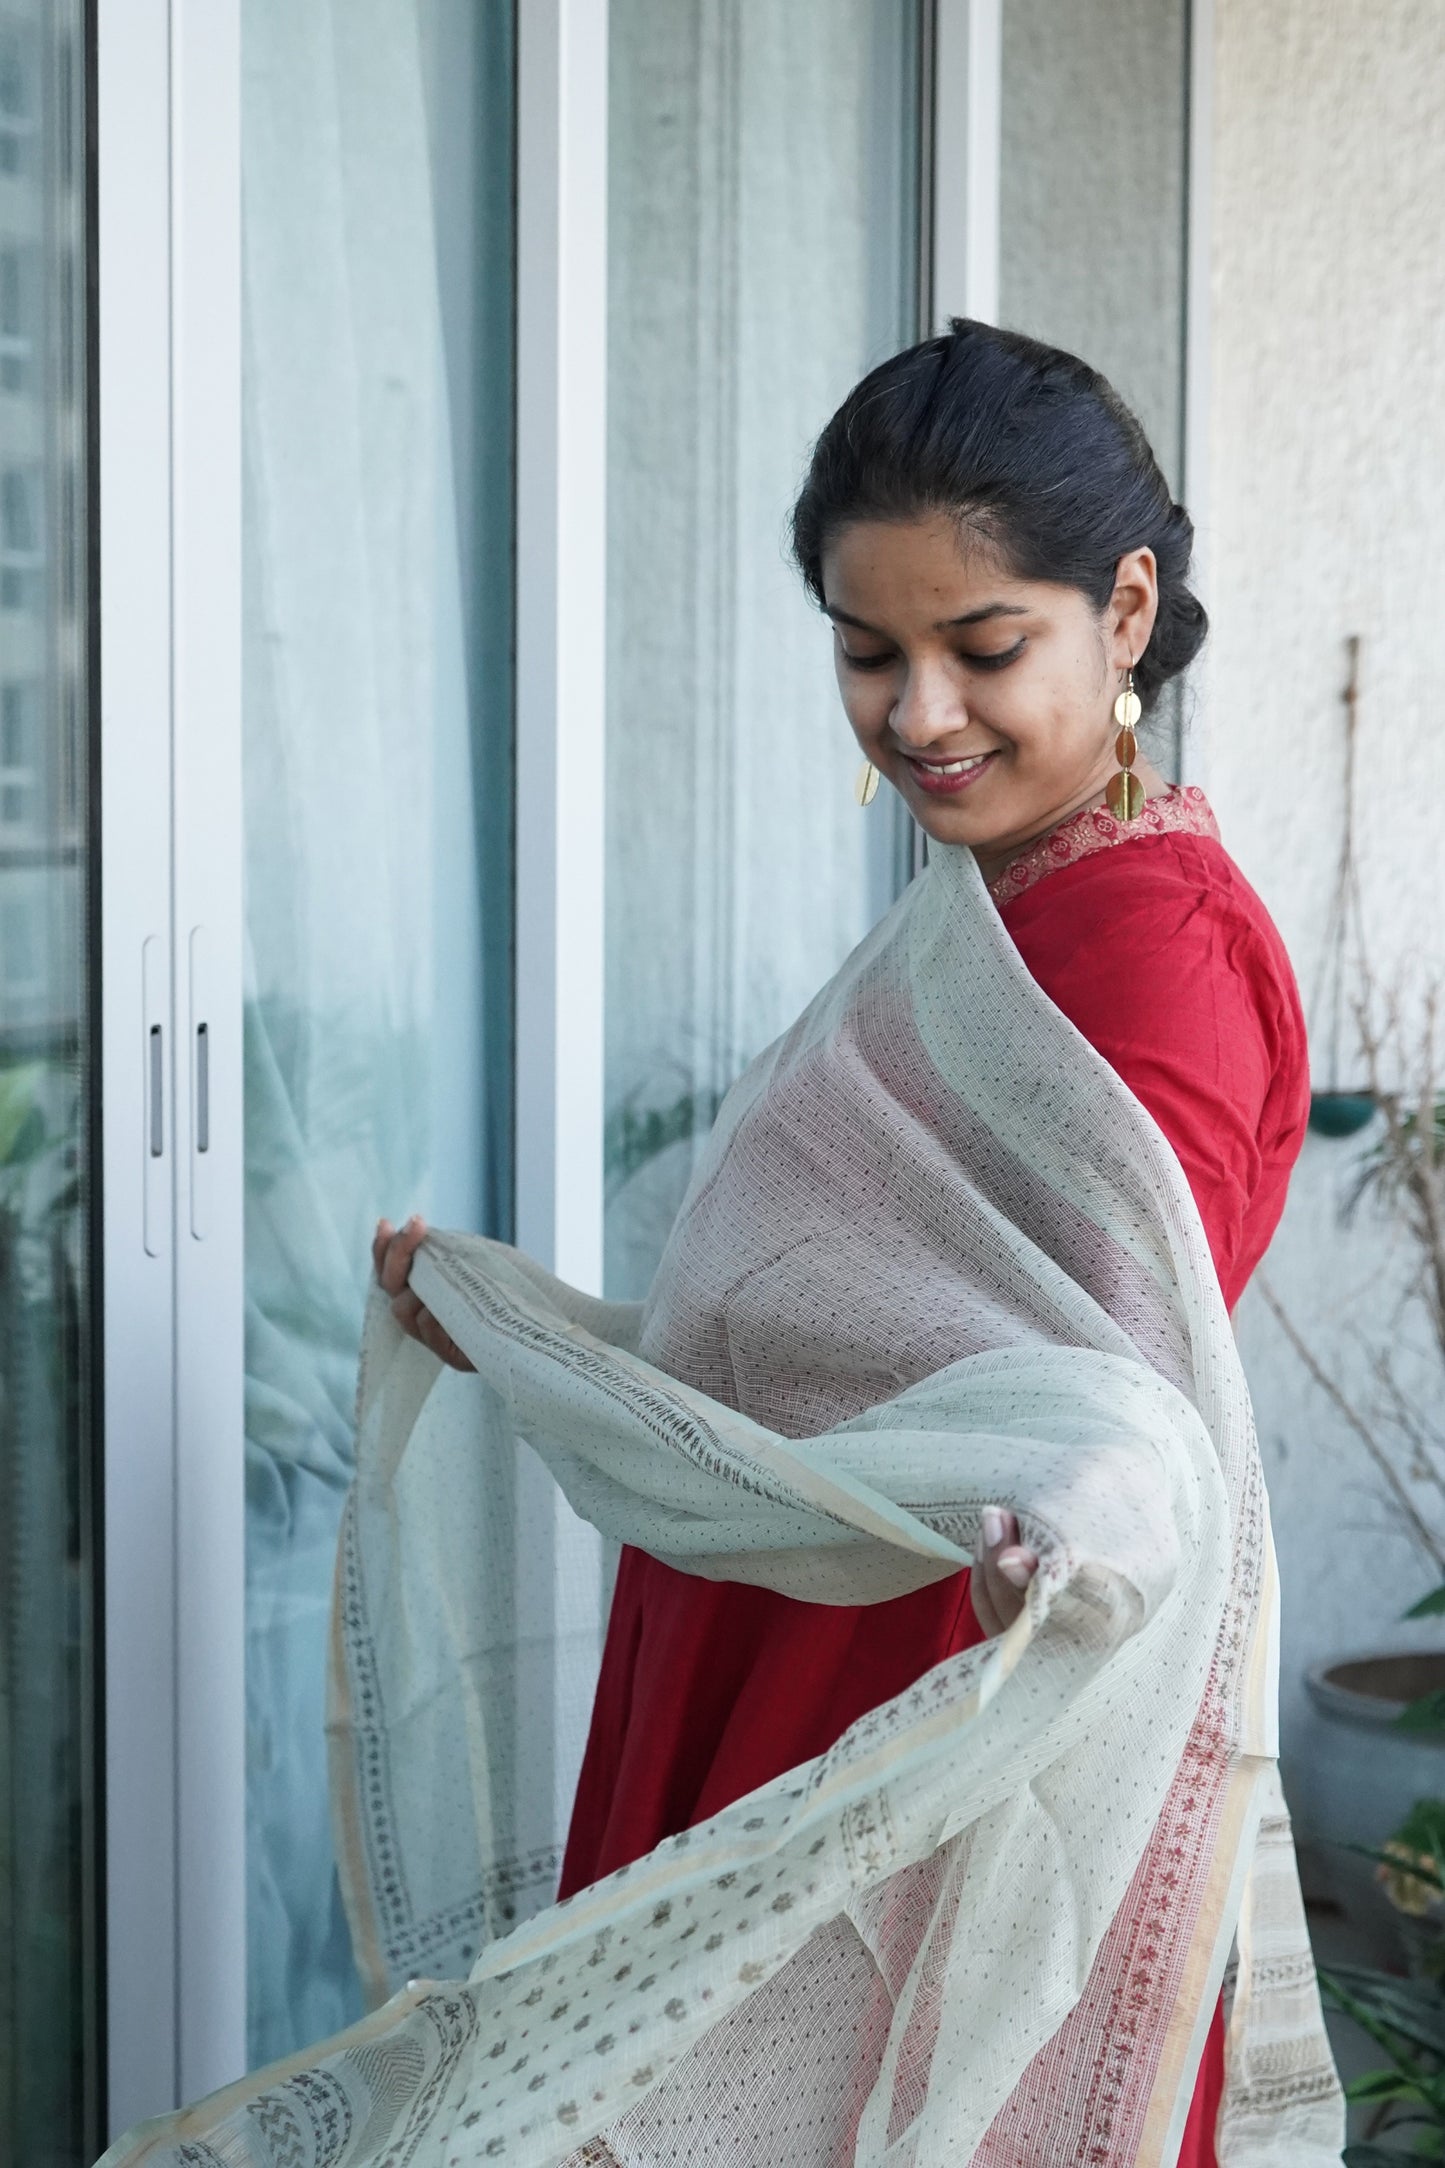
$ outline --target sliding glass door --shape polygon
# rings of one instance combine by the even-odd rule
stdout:
[[[992,293],[1004,319],[1084,348],[1113,372],[1175,463],[1182,433],[1183,7],[1086,0],[1063,27],[1033,0],[173,0],[107,0],[98,13],[100,514],[106,889],[92,951],[85,473],[81,0],[0,0],[0,1512],[0,2119],[0,2157],[71,2162],[92,2094],[95,1797],[90,1770],[92,974],[104,954],[107,1951],[112,2122],[154,2113],[343,2025],[360,2007],[333,1861],[326,1774],[326,1635],[373,1222],[410,1213],[518,1241],[564,1276],[623,1298],[645,1290],[719,1096],[890,903],[912,871],[915,837],[891,793],[860,813],[826,631],[786,559],[786,518],[815,434],[856,377],[941,306],[939,233],[977,206],[941,191],[938,153],[982,97],[938,75],[944,23],[994,26]],[[534,1463],[519,1473],[505,1600],[514,1606],[524,1783],[550,1838],[567,1820],[605,1604],[599,1544]],[[1108,209],[1121,190],[1140,197],[1138,261],[1114,248]],[[1147,128],[1128,88],[1131,23],[1148,54]],[[556,1857],[539,1841],[521,1906],[546,1902]]]
[[[100,2109],[96,1726],[96,1284],[92,1269],[95,1174],[94,960],[89,935],[93,877],[92,682],[89,657],[87,271],[88,223],[86,9],[76,0],[9,0],[0,21],[0,2159],[33,2168],[82,2168],[97,2148]]]
[[[375,1219],[421,1211],[430,1221],[507,1236],[511,1218],[511,40],[509,10],[462,0],[246,0],[242,12],[244,232],[244,503],[246,1594],[248,2051],[254,2065],[338,2028],[361,2010],[333,1860],[324,1743],[325,1649],[338,1516],[350,1474],[356,1363]]]
[[[1103,372],[1138,413],[1165,471],[1179,490],[1183,457],[1189,72],[1189,0],[1081,0],[1062,10],[1052,0],[1002,0],[999,225],[999,320],[1083,355]]]
[[[1184,491],[1190,70],[1189,0],[1077,0],[1062,9],[1052,0],[1002,0],[998,201],[998,320],[1082,355],[1102,371],[1137,414],[1176,495]],[[1162,766],[1178,773],[1184,747],[1180,686],[1166,691],[1151,750]]]
[[[815,434],[861,371],[916,335],[918,317],[920,10],[872,0],[612,0],[610,80],[608,624],[606,847],[606,1279],[610,1295],[643,1293],[720,1095],[747,1060],[785,1024],[891,900],[907,873],[908,845],[891,792],[860,814],[851,791],[857,756],[837,699],[828,635],[786,559],[785,522]]]

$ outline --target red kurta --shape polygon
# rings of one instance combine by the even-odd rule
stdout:
[[[1080,814],[995,884],[1003,920],[1035,980],[1146,1105],[1177,1152],[1200,1211],[1226,1302],[1232,1309],[1277,1224],[1309,1109],[1304,1030],[1291,968],[1268,914],[1217,841],[1199,793],[1174,793],[1150,806],[1150,832],[1123,837],[1107,815]],[[898,1600],[854,1609],[804,1603],[763,1589],[691,1577],[629,1547],[622,1556],[561,1882],[564,1897],[826,1748],[853,1722],[949,1655],[983,1640],[962,1573]],[[1223,2077],[1223,2018],[1218,2010],[1203,2055],[1180,2168],[1217,2168],[1213,2134]]]

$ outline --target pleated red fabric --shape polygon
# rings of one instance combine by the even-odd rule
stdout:
[[[1223,849],[1200,794],[1172,792],[1162,814],[1178,824],[1130,836],[1105,816],[1081,815],[1049,839],[1048,854],[1014,868],[997,890],[1003,919],[1034,979],[1149,1109],[1178,1155],[1198,1205],[1227,1305],[1231,1311],[1276,1227],[1307,1122],[1308,1078],[1304,1028],[1292,970],[1268,912]],[[802,1603],[759,1588],[703,1581],[629,1548],[622,1555],[561,1882],[564,1897],[831,1745],[850,1724],[946,1657],[983,1639],[963,1573],[896,1601],[853,1609]],[[1180,2168],[1217,2168],[1214,2132],[1225,2072],[1222,2011],[1216,2010],[1202,2058]]]

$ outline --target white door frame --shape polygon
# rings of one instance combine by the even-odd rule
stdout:
[[[176,1501],[178,2057],[182,2099],[192,2099],[242,2074],[246,2066],[246,1961],[244,1630],[244,1295],[242,1032],[241,497],[241,0],[173,0],[171,9],[173,961],[175,1031]]]
[[[607,228],[608,0],[527,0],[517,10],[516,600],[515,1225],[518,1247],[587,1292],[601,1293],[603,1238]]]
[[[933,106],[929,136],[932,148],[931,215],[925,224],[931,243],[930,281],[932,330],[942,330],[953,315],[994,323],[998,316],[1002,50],[1002,0],[933,0],[931,86]]]
[[[176,2098],[176,1773],[172,1179],[174,1118],[171,942],[169,16],[166,0],[101,0],[97,20],[99,564],[101,595],[102,1018],[104,1367],[104,1666],[106,1918],[109,2093],[112,2131]]]
[[[240,1054],[239,0],[101,0],[97,11],[102,859],[104,1136],[106,1842],[109,2121],[111,2132],[235,2077],[245,2068],[243,1558],[243,1404]]]

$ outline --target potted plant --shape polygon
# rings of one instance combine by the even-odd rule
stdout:
[[[1266,1281],[1260,1291],[1296,1356],[1365,1448],[1402,1520],[1438,1580],[1445,1584],[1445,1100],[1435,1051],[1442,1004],[1438,991],[1426,990],[1408,1027],[1399,1002],[1385,1002],[1367,977],[1356,1019],[1374,1122],[1345,1211],[1350,1216],[1367,1197],[1390,1212],[1406,1235],[1410,1266],[1406,1305],[1424,1327],[1411,1362],[1402,1361],[1397,1340],[1370,1351],[1373,1400],[1365,1406],[1310,1345]],[[1330,1894],[1384,1948],[1393,1938],[1393,1926],[1374,1878],[1360,1854],[1402,1824],[1416,1802],[1445,1795],[1445,1647],[1369,1650],[1316,1666],[1307,1675],[1308,1691],[1324,1731],[1338,1746],[1311,1766],[1318,1834],[1334,1841],[1318,1862]],[[1444,1588],[1413,1607],[1411,1619],[1445,1613]],[[1423,1387],[1418,1363],[1423,1348],[1427,1374]]]
[[[1362,2139],[1345,2147],[1344,2168],[1398,2168],[1410,2161],[1445,2159],[1445,1799],[1431,1798],[1418,1801],[1382,1851],[1374,1854],[1376,1877],[1400,1917],[1411,1964],[1405,1976],[1359,1967],[1322,1968],[1319,1979],[1326,2004],[1351,2018],[1384,2054],[1383,2064],[1352,2080],[1345,2090],[1352,2105],[1372,2110]],[[1414,1722],[1439,1721],[1437,1711],[1413,1713]],[[1445,1589],[1428,1601],[1440,1607]]]

